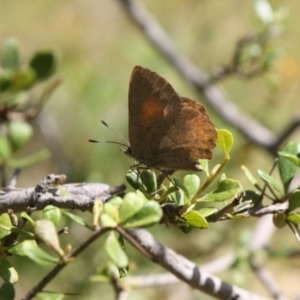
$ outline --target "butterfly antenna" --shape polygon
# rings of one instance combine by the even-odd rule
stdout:
[[[129,142],[122,136],[116,131],[112,128],[103,120],[101,120],[101,123],[105,126],[112,131],[119,137],[124,141],[126,142],[126,145],[124,146],[129,146]],[[125,144],[120,144],[123,145]]]
[[[121,143],[113,141],[105,141],[89,139],[88,142],[95,143],[107,143],[116,144],[128,147],[128,145],[126,144]]]

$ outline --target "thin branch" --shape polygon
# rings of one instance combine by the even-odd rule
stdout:
[[[97,230],[82,243],[77,247],[73,249],[70,253],[65,256],[62,261],[59,262],[41,281],[26,294],[22,299],[23,300],[28,300],[33,299],[35,295],[39,292],[41,292],[46,285],[54,278],[56,277],[59,272],[67,266],[69,262],[70,262],[82,252],[92,243],[98,238],[108,231],[109,229],[110,228],[106,228],[102,229]]]
[[[26,211],[28,207],[33,207],[37,210],[41,210],[47,205],[51,204],[61,208],[77,209],[83,211],[92,211],[95,200],[100,199],[104,202],[115,195],[123,194],[126,188],[125,185],[115,186],[116,187],[105,184],[97,183],[77,183],[60,185],[60,181],[65,176],[52,174],[45,177],[35,188],[19,189],[3,188],[0,197],[0,213],[6,212],[10,209],[12,209],[14,213]]]
[[[12,189],[16,187],[18,178],[19,178],[21,171],[21,170],[22,169],[19,168],[15,169],[15,170],[11,179],[10,182],[6,188]]]
[[[172,250],[164,246],[154,239],[154,238],[150,233],[145,230],[140,229],[128,230],[124,231],[121,227],[116,230],[123,235],[135,248],[138,243],[139,249],[142,247],[148,258],[173,274],[192,287],[201,291],[218,299],[221,299],[266,300],[267,298],[254,294],[232,285],[228,284],[216,277],[200,270],[194,263],[179,255]]]
[[[180,283],[179,278],[172,274],[168,273],[161,274],[144,275],[138,276],[126,276],[126,284],[131,286],[135,288],[141,288],[148,287],[163,286],[176,284]],[[235,263],[236,257],[233,253],[229,253],[210,262],[203,264],[199,266],[199,270],[212,274],[215,274],[227,270]]]
[[[256,255],[253,255],[250,259],[250,264],[255,273],[260,280],[268,290],[270,292],[274,299],[279,300],[285,300],[279,288],[279,284],[276,282],[274,277],[271,272],[266,269],[261,263]]]

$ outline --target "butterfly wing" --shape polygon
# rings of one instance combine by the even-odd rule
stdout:
[[[217,132],[214,125],[210,120],[208,115],[205,110],[204,106],[190,99],[182,97],[183,106],[179,111],[175,111],[168,115],[153,127],[147,138],[148,146],[152,155],[152,161],[154,165],[171,169],[199,170],[198,159],[212,159],[212,149],[216,146]],[[161,137],[161,139],[156,139],[157,135]],[[152,141],[156,141],[156,143],[150,142]]]
[[[151,151],[147,142],[146,143],[147,137],[153,128],[170,113],[180,110],[184,103],[169,83],[163,78],[154,72],[136,65],[133,71],[130,79],[129,96],[129,136],[131,155],[139,161],[147,165],[151,164],[149,161],[152,155]],[[157,143],[157,141],[152,142]]]

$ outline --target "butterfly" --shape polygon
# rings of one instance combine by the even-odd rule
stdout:
[[[128,156],[132,157],[141,164],[151,168],[173,170],[182,170],[199,171],[204,170],[198,161],[200,159],[211,159],[213,155],[212,151],[215,147],[218,134],[205,109],[204,106],[186,97],[180,97],[169,83],[162,77],[146,68],[136,66],[133,70],[130,81],[129,90],[129,140],[130,146],[124,151]]]

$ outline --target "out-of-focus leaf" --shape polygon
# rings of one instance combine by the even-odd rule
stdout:
[[[36,223],[34,230],[37,237],[56,252],[58,255],[62,256],[65,254],[60,246],[60,244],[56,228],[53,222],[49,220],[45,219],[41,220],[37,220]]]
[[[284,194],[283,188],[282,187],[276,179],[275,179],[270,175],[261,170],[258,170],[257,172],[261,179],[266,182],[270,184],[273,188],[279,192],[282,197]]]
[[[2,60],[3,68],[12,70],[16,70],[20,68],[20,47],[18,41],[14,38],[11,37],[6,40],[3,51],[2,56]]]
[[[47,149],[43,149],[39,151],[30,155],[20,158],[10,158],[7,163],[10,167],[15,168],[23,168],[36,164],[36,163],[47,159],[51,156],[51,152]]]
[[[93,227],[84,221],[84,219],[78,216],[67,211],[62,211],[62,214],[68,217],[75,222],[80,225],[89,229],[93,230]]]
[[[300,225],[300,214],[298,213],[292,213],[288,215],[287,219],[292,222],[296,224]]]
[[[120,209],[120,222],[123,223],[130,218],[136,214],[143,206],[147,200],[139,194],[131,192],[126,194],[123,200],[123,203]]]
[[[18,280],[19,279],[17,271],[15,269],[11,264],[6,258],[1,258],[0,261],[0,275],[3,280],[12,284],[16,283]]]
[[[158,222],[161,220],[163,214],[162,210],[160,206],[156,201],[152,200],[151,200],[144,204],[144,205],[135,215],[128,219],[127,220],[123,225],[124,228],[128,228],[139,227],[147,226]]]
[[[14,285],[10,283],[6,282],[5,282],[1,285],[0,290],[0,300],[14,300],[15,298],[15,292]]]
[[[106,251],[109,256],[116,265],[120,268],[125,268],[128,264],[128,258],[126,254],[122,248],[116,236],[115,232],[111,231],[106,241],[105,246]]]
[[[61,216],[61,212],[59,208],[55,206],[51,205],[47,205],[43,210],[42,215],[43,219],[46,219],[52,221],[54,225],[58,226]]]
[[[32,136],[33,135],[33,131],[32,126],[28,123],[24,121],[10,121],[8,127],[8,137],[12,146],[13,151],[16,151],[22,148],[28,143]]]
[[[65,298],[65,295],[61,293],[49,292],[39,292],[41,293],[37,293],[36,298],[39,300],[61,300]],[[76,299],[76,295],[75,293],[75,297]]]
[[[9,142],[7,138],[7,137],[2,134],[0,134],[0,164],[2,164],[4,163],[10,158],[11,154],[11,150]]]
[[[44,79],[48,77],[54,73],[56,68],[57,62],[57,53],[56,53],[52,50],[43,50],[36,52],[30,61],[30,65],[35,71],[38,79]]]
[[[10,219],[9,215],[6,213],[2,213],[4,214],[0,215],[0,240],[6,236],[8,236],[11,232],[11,230],[13,226]]]
[[[39,247],[37,245],[35,241],[31,240],[27,240],[22,243],[22,250],[25,255],[38,264],[43,266],[47,266],[56,264],[60,261],[58,257],[54,257],[50,255],[43,250]]]
[[[289,206],[288,211],[290,212],[300,207],[300,191],[298,190],[296,190],[296,191],[292,193],[289,199]]]

